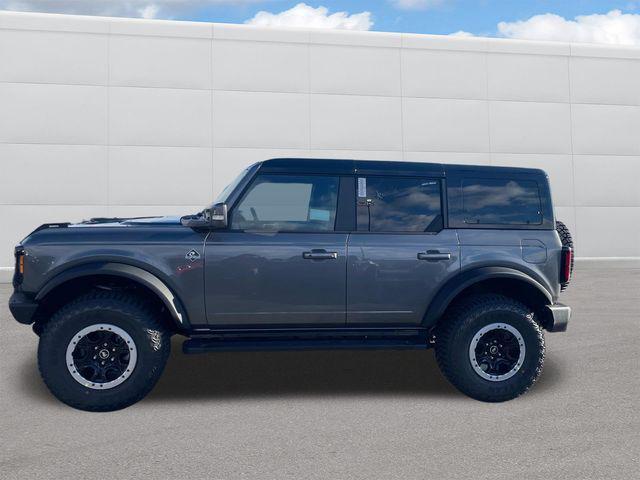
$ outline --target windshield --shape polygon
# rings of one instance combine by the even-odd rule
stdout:
[[[214,204],[219,203],[223,203],[227,202],[229,196],[235,189],[242,180],[246,175],[248,171],[253,167],[251,165],[245,169],[229,184],[228,184],[216,198],[213,203]]]

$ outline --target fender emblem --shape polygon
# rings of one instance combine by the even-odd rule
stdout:
[[[186,253],[185,258],[186,259],[192,262],[194,262],[200,258],[200,256],[199,252],[194,249],[193,249]]]

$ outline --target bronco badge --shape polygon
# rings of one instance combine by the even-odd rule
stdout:
[[[199,260],[200,256],[199,252],[194,249],[192,249],[185,255],[185,259],[190,260],[188,261],[195,262],[198,258]]]

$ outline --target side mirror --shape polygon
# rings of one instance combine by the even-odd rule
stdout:
[[[210,208],[205,209],[204,211],[196,215],[189,215],[181,217],[180,221],[183,226],[196,229],[217,229],[226,228],[227,224],[227,205],[224,203],[219,203]]]
[[[219,203],[212,206],[212,208],[205,210],[205,217],[208,217],[208,219],[212,228],[219,229],[226,228],[228,225],[228,212],[226,203]]]

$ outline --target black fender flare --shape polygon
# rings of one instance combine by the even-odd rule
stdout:
[[[493,266],[489,267],[482,267],[476,268],[462,272],[449,280],[438,292],[433,298],[425,314],[423,325],[428,328],[434,325],[443,314],[449,305],[458,294],[467,288],[479,282],[490,279],[501,278],[522,281],[533,287],[543,295],[547,300],[548,304],[553,304],[553,297],[550,291],[539,281],[531,275],[515,268],[499,266]]]
[[[40,301],[55,288],[66,282],[82,277],[98,275],[108,275],[126,278],[138,282],[156,294],[168,310],[178,329],[184,330],[190,328],[187,313],[178,297],[165,282],[157,276],[142,268],[124,263],[112,262],[96,262],[74,266],[65,270],[52,278],[40,289],[35,298],[36,301]]]

